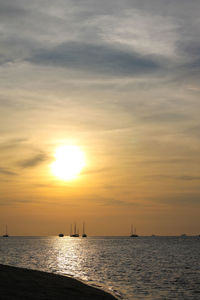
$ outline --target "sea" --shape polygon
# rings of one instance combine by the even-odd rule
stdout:
[[[89,237],[85,238],[55,237],[16,237],[0,238],[0,263],[8,265],[44,271],[69,276],[82,281],[87,284],[103,289],[113,294],[119,299],[128,300],[148,299],[161,300],[175,299],[200,300],[200,236],[169,237],[150,236],[146,237],[131,238],[129,237]]]

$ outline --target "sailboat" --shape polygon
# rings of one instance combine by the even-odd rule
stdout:
[[[76,229],[76,222],[74,225],[74,231],[72,234],[72,229],[71,227],[70,237],[79,237],[79,232],[77,231],[80,231]]]
[[[135,228],[133,233],[133,225],[131,225],[131,233],[130,237],[138,237],[138,235],[136,233],[136,228]]]
[[[83,221],[83,230],[82,237],[87,237],[87,234],[85,232],[85,223]]]
[[[6,227],[6,233],[2,236],[5,237],[9,237],[8,233],[7,224]]]

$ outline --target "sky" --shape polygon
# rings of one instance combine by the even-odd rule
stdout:
[[[199,0],[126,0],[122,1],[74,0],[41,1],[19,0],[0,0],[0,199],[0,234],[4,233],[6,223],[10,235],[57,235],[60,231],[68,235],[70,225],[76,222],[79,227],[85,222],[88,235],[129,235],[131,223],[136,228],[139,235],[178,235],[183,233],[195,235],[200,233],[200,155],[200,123],[199,119],[200,103],[200,35]],[[85,166],[74,180],[61,180],[52,173],[51,167],[56,149],[64,145],[77,145],[85,155]]]

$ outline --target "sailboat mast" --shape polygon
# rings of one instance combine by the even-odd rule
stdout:
[[[70,224],[70,237],[72,234],[72,224]]]
[[[83,221],[83,234],[85,234],[85,223]]]
[[[131,224],[131,236],[133,233],[133,224]]]

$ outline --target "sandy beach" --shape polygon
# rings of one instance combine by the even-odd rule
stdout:
[[[21,268],[13,267],[0,264],[0,299],[5,300],[9,299],[16,300],[20,299],[21,300],[26,299],[30,300],[34,299],[41,300],[52,300],[50,299],[59,300],[101,300],[116,300],[115,297],[99,289],[86,285],[79,281],[69,277],[38,271]]]

